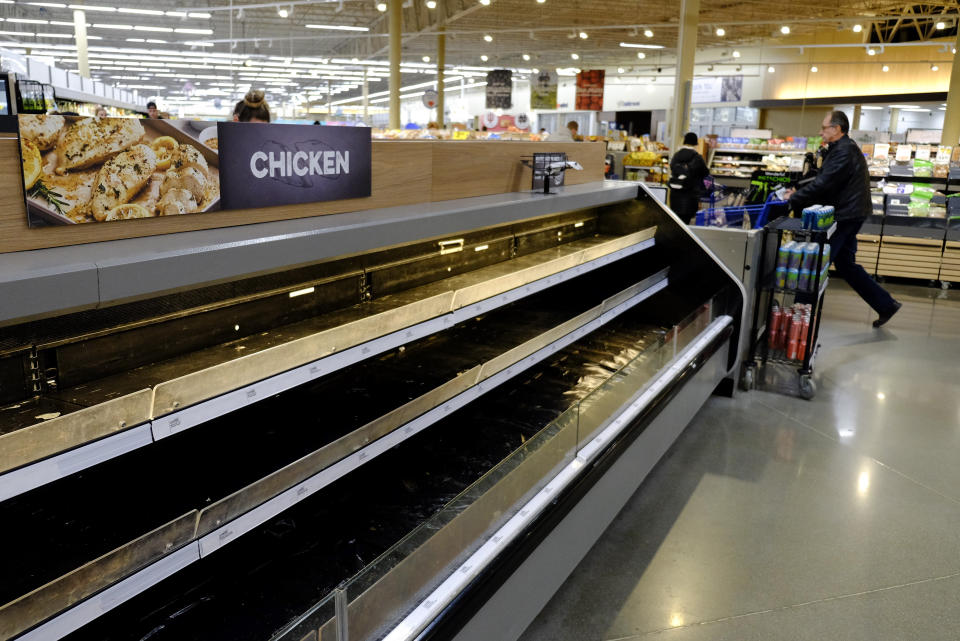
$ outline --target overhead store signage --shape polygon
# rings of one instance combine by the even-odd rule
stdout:
[[[742,101],[743,89],[743,76],[715,76],[711,77],[694,77],[692,84],[691,102],[695,104],[702,103],[737,102]]]
[[[542,70],[532,78],[531,87],[531,109],[545,109],[552,110],[557,108],[558,78],[557,74],[554,72]]]
[[[8,118],[18,126],[28,219],[31,227],[123,220],[367,197],[371,192],[371,154],[370,129],[359,128],[112,118],[99,119],[67,116],[23,115]]]
[[[586,110],[601,111],[603,107],[605,76],[605,70],[591,70],[589,71],[582,71],[576,75],[576,81],[575,108],[578,110]]]
[[[510,109],[512,106],[512,71],[504,69],[490,70],[487,75],[486,96],[486,109]]]

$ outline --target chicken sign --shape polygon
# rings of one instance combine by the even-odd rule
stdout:
[[[366,197],[371,194],[371,141],[369,128],[156,120],[24,114],[0,119],[15,123],[19,134],[28,219],[31,226],[64,225],[134,219]]]

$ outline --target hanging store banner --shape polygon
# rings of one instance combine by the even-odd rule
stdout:
[[[97,118],[51,115],[20,115],[13,118],[18,125],[28,221],[31,227],[112,221],[356,198],[371,195],[370,128],[358,128],[117,118]]]
[[[705,103],[738,102],[742,101],[743,81],[743,76],[714,76],[710,77],[694,77],[692,85],[691,103],[696,104]]]
[[[586,110],[601,111],[603,107],[605,72],[604,70],[590,70],[577,73],[576,82],[575,107],[578,110]]]
[[[532,78],[531,87],[531,102],[530,106],[531,110],[540,109],[544,109],[553,110],[557,108],[558,78],[557,73],[550,71],[542,70]]]
[[[486,109],[508,109],[512,108],[512,70],[498,69],[489,71],[487,75],[486,96]]]

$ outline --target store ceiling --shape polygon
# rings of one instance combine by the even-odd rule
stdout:
[[[86,10],[92,75],[105,82],[138,89],[141,94],[183,99],[186,87],[195,99],[232,99],[248,85],[266,87],[277,100],[297,93],[310,102],[325,102],[328,81],[334,102],[361,96],[359,78],[365,65],[369,70],[371,95],[387,91],[385,63],[388,57],[387,14],[377,10],[377,0],[299,0],[282,4],[271,1],[193,3],[195,7],[169,0],[104,2],[36,2],[0,0],[0,47],[18,43],[32,54],[55,56],[57,66],[76,69],[72,22],[74,6],[100,7]],[[465,82],[479,81],[486,68],[595,68],[670,64],[677,38],[680,3],[643,0],[610,0],[602,4],[580,0],[490,0],[487,6],[475,0],[436,0],[437,8],[429,9],[425,0],[407,0],[404,10],[403,87],[417,86],[433,79],[439,25],[445,25],[447,65],[469,67]],[[789,38],[792,43],[825,28],[850,29],[857,23],[865,25],[864,37],[880,37],[869,27],[870,21],[887,20],[901,30],[914,29],[914,39],[954,33],[960,1],[908,4],[886,0],[795,0],[790,3],[790,20],[782,19],[784,3],[770,0],[701,0],[698,47],[770,45]],[[344,31],[306,27],[311,25],[350,27],[369,31]],[[621,43],[640,44],[645,48],[622,48]],[[937,31],[936,21],[946,20],[946,29]],[[790,35],[780,33],[783,26],[790,27]]]

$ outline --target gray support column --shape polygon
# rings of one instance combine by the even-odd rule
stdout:
[[[368,72],[368,69],[365,65],[363,72],[362,91],[363,123],[369,125],[368,119],[369,99]]]
[[[851,124],[851,130],[859,130],[862,113],[862,105],[854,105],[853,118]]]
[[[390,0],[389,7],[389,45],[390,55],[389,59],[390,67],[389,96],[389,128],[394,129],[400,129],[400,88],[401,76],[400,71],[402,36],[402,0]]]
[[[444,128],[445,94],[445,84],[444,80],[445,62],[445,34],[443,31],[444,27],[440,27],[437,39],[437,44],[438,48],[437,55],[437,91],[438,95],[437,106],[437,115],[436,120],[441,129]]]
[[[955,53],[953,60],[945,114],[942,141],[942,145],[956,146],[960,137],[960,54]],[[955,47],[960,50],[960,32]]]
[[[88,58],[88,46],[85,16],[85,12],[81,10],[74,10],[73,12],[78,64],[78,72],[83,77],[90,78],[90,72]]]
[[[900,113],[900,108],[891,108],[890,113],[889,129],[891,136],[895,134],[897,129]]]
[[[697,40],[697,34],[699,19],[700,0],[681,0],[680,23],[679,36],[677,46],[677,64],[676,69],[674,102],[671,135],[672,142],[671,151],[676,151],[680,146],[689,124],[690,94],[692,87]]]

